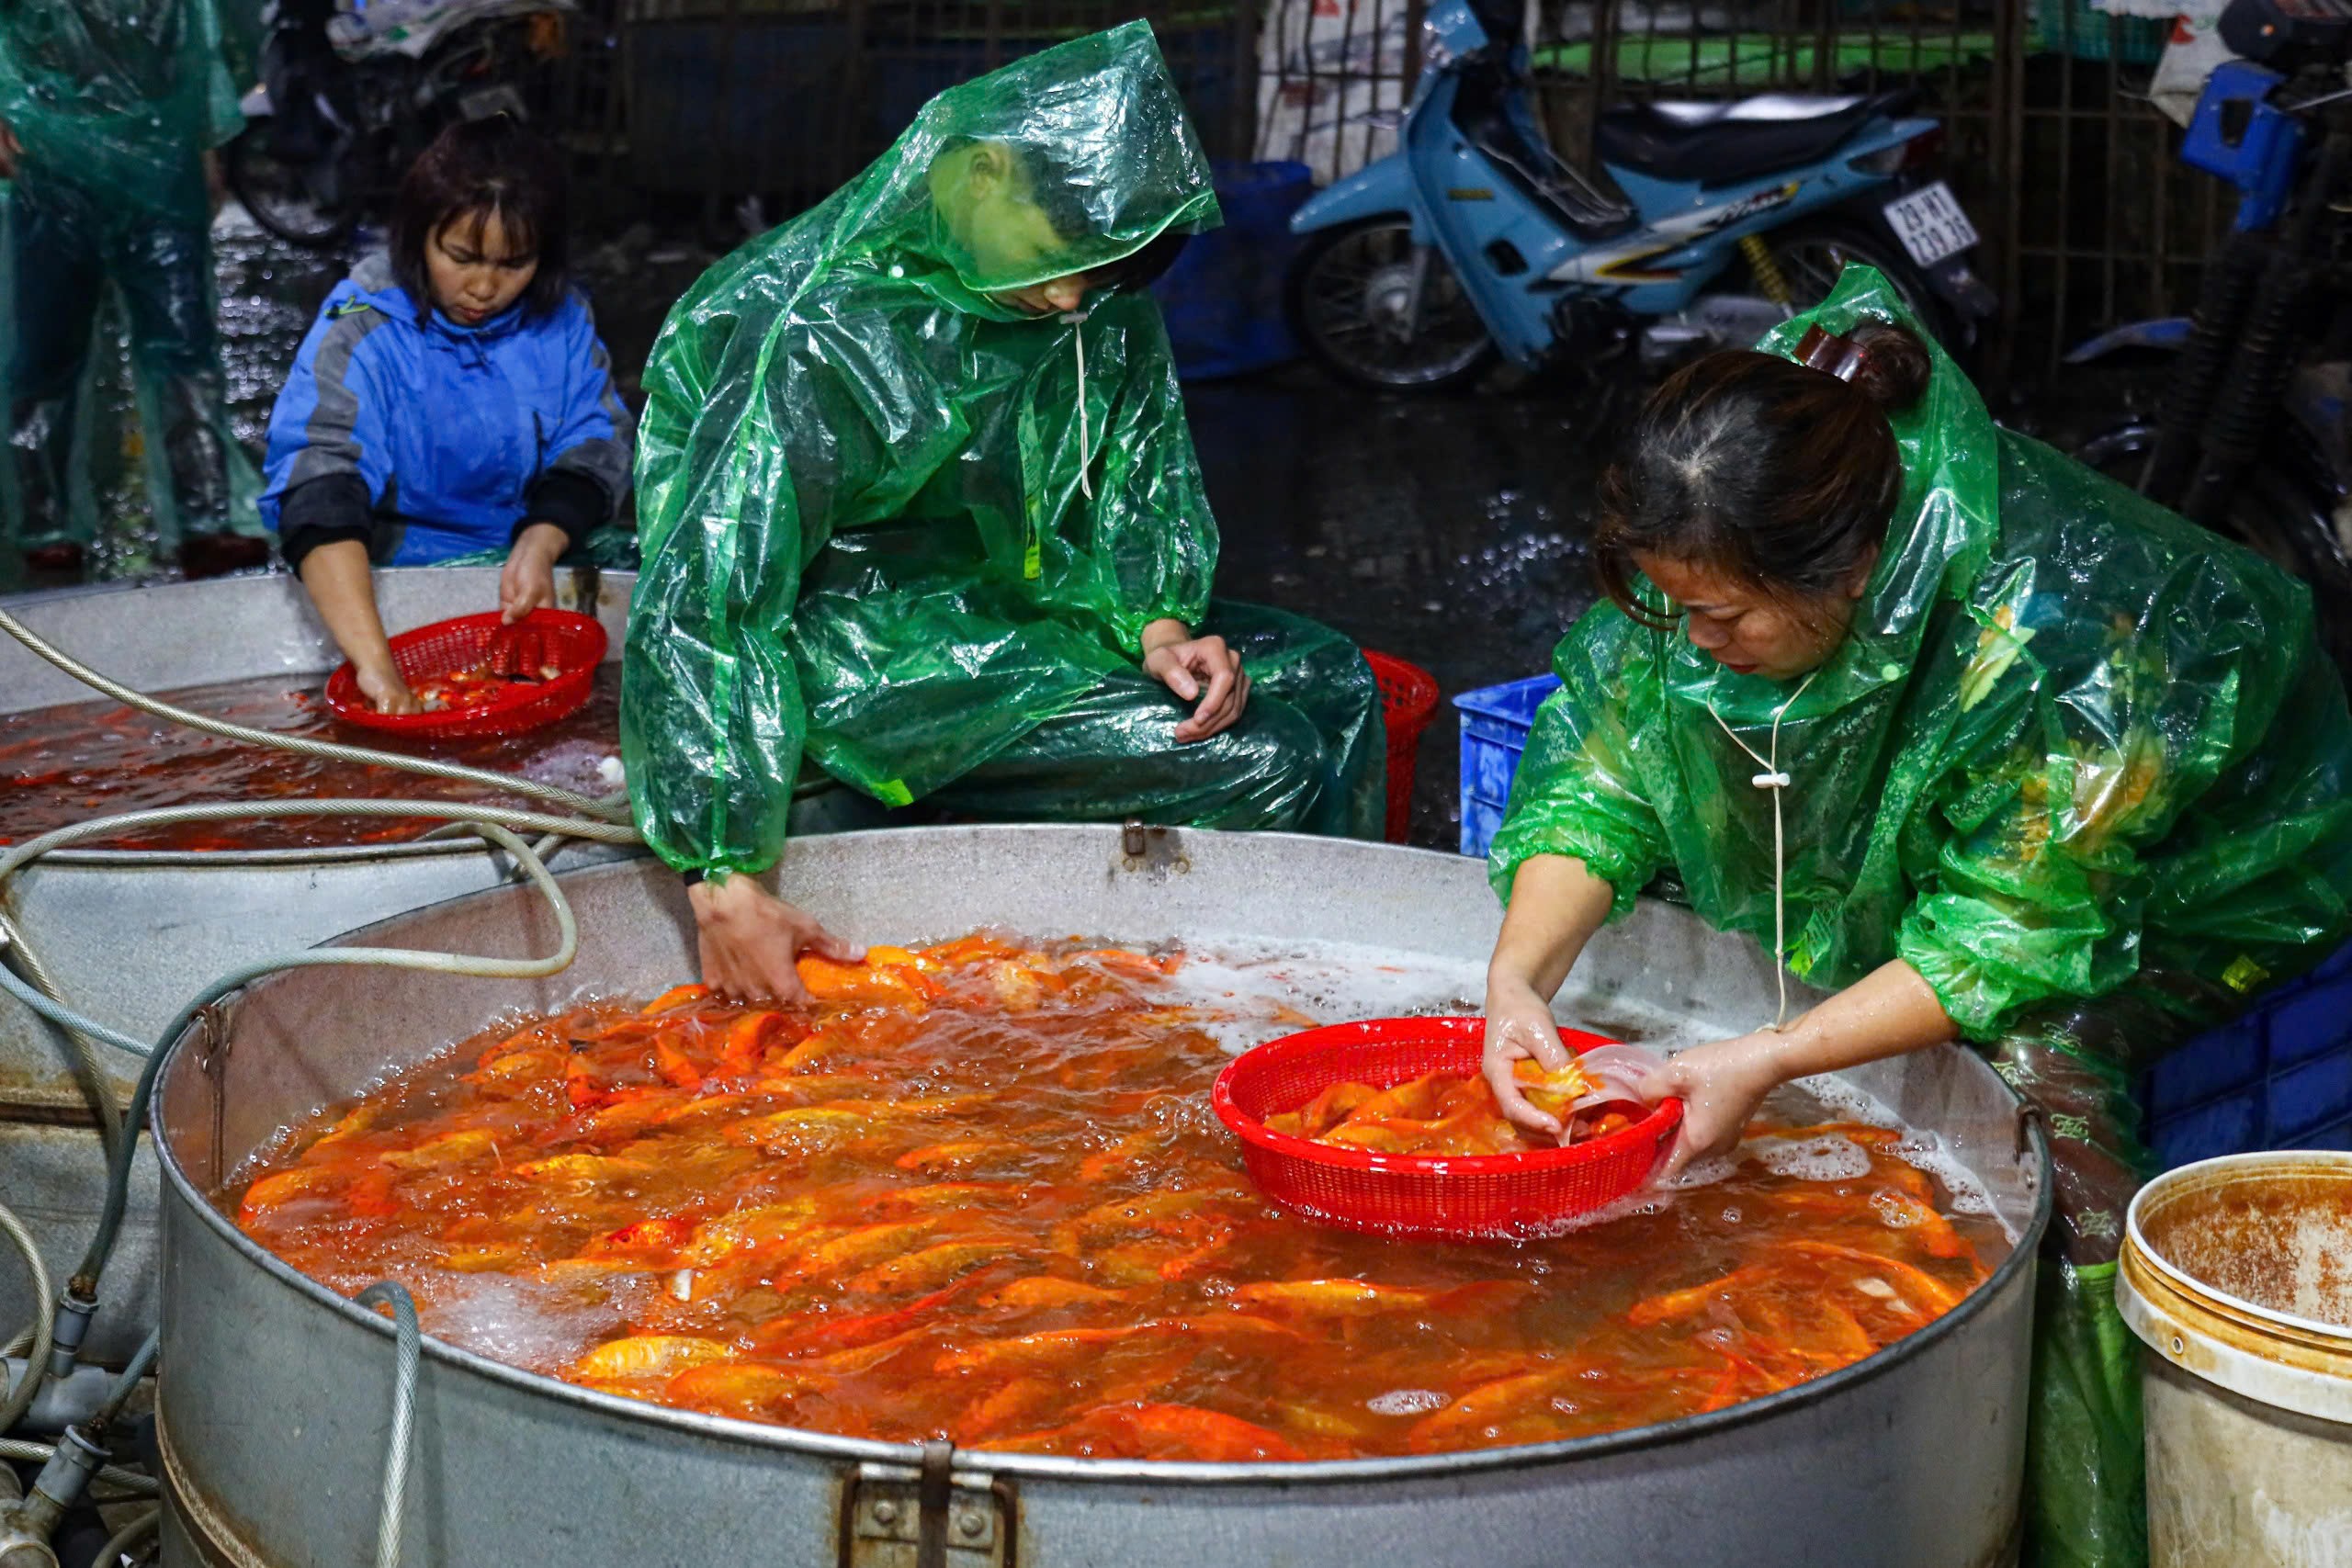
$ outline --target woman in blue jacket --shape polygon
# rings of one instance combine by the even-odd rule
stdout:
[[[428,565],[491,548],[507,551],[499,605],[510,622],[553,600],[553,563],[572,543],[617,516],[629,485],[631,425],[586,302],[568,286],[564,179],[554,152],[504,116],[451,127],[422,155],[402,182],[385,253],[367,256],[328,297],[272,413],[263,513],[370,699],[384,712],[415,712],[417,703],[394,667],[373,595],[370,565]]]

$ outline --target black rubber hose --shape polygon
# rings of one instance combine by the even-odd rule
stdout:
[[[2242,327],[2264,275],[2273,248],[2267,234],[2233,232],[2218,250],[2207,270],[2188,340],[2173,367],[2159,410],[2156,436],[2140,481],[2140,492],[2165,505],[2177,505],[2199,465],[2202,430],[2231,364]]]
[[[2312,265],[2298,256],[2280,253],[2264,271],[2234,355],[2203,428],[2195,479],[2180,506],[2185,516],[2216,529],[2225,522],[2240,477],[2262,449],[2309,329],[2304,311],[2315,276]]]

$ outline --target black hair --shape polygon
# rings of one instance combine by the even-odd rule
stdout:
[[[1746,349],[1708,355],[1671,377],[1649,398],[1600,482],[1594,571],[1602,592],[1634,619],[1655,626],[1672,623],[1634,593],[1634,557],[1645,555],[1701,565],[1785,599],[1803,602],[1838,589],[1882,546],[1901,491],[1904,470],[1887,414],[1912,406],[1926,390],[1932,362],[1924,344],[1902,325],[1871,321],[1843,340],[1812,336],[1842,368],[1821,368]]]
[[[521,300],[526,316],[543,316],[560,306],[568,290],[568,184],[560,157],[551,146],[507,114],[452,124],[418,157],[401,184],[390,227],[389,246],[393,276],[418,307],[418,321],[425,321],[433,308],[424,255],[429,240],[453,224],[470,220],[476,231],[494,215],[514,243],[530,248],[538,266]]]

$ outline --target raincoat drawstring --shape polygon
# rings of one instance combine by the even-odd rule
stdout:
[[[1778,987],[1778,1008],[1771,1030],[1778,1032],[1786,1022],[1785,862],[1781,793],[1791,784],[1791,775],[1779,768],[1778,743],[1781,720],[1820,672],[1816,669],[1773,714],[1770,740],[1770,757],[1757,752],[1723,718],[1711,696],[1707,709],[1726,735],[1763,771],[1751,778],[1752,786],[1771,792],[1774,830],[1773,872],[1775,919],[1775,976]]]
[[[1081,459],[1080,479],[1082,495],[1090,501],[1093,498],[1091,484],[1091,439],[1089,431],[1086,392],[1086,373],[1081,328],[1091,312],[1085,310],[1065,313],[1060,319],[1072,326],[1077,374],[1077,412]]]

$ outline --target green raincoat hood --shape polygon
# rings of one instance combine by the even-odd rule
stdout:
[[[1814,983],[1842,987],[1896,956],[1920,971],[1968,1036],[1989,1040],[2038,1003],[2102,996],[2157,958],[2245,992],[2312,956],[2311,944],[2345,932],[2352,867],[2352,728],[2340,683],[2315,644],[2307,590],[2274,569],[2030,440],[1997,429],[1965,378],[1938,351],[1927,397],[1893,419],[1905,486],[1851,635],[1808,681],[1782,682],[1725,670],[1680,634],[1643,627],[1606,603],[1581,618],[1554,656],[1564,686],[1539,715],[1489,865],[1499,893],[1532,854],[1572,854],[1614,887],[1621,914],[1656,872],[1672,866],[1710,924],[1775,941],[1773,792],[1756,784],[1760,755],[1792,777],[1783,795],[1788,963]],[[1813,322],[1842,334],[1868,316],[1916,325],[1875,272],[1853,267],[1821,308],[1784,324],[1758,347],[1785,355]]]
[[[28,178],[52,172],[119,202],[174,221],[206,221],[209,198],[197,161],[201,152],[232,138],[243,125],[236,89],[223,63],[220,21],[212,0],[0,0],[0,113],[25,148]]]
[[[1216,222],[1210,173],[1147,25],[1137,22],[1053,48],[938,96],[881,159],[823,203],[721,261],[676,305],[650,356],[637,474],[645,566],[635,594],[624,679],[623,746],[639,824],[657,851],[678,866],[761,870],[775,859],[804,748],[829,773],[890,805],[916,799],[986,761],[1136,658],[1142,626],[1159,617],[1196,624],[1206,607],[1217,548],[1162,323],[1148,293],[1096,291],[1074,315],[1039,320],[988,297],[1128,256],[1162,233]]]

